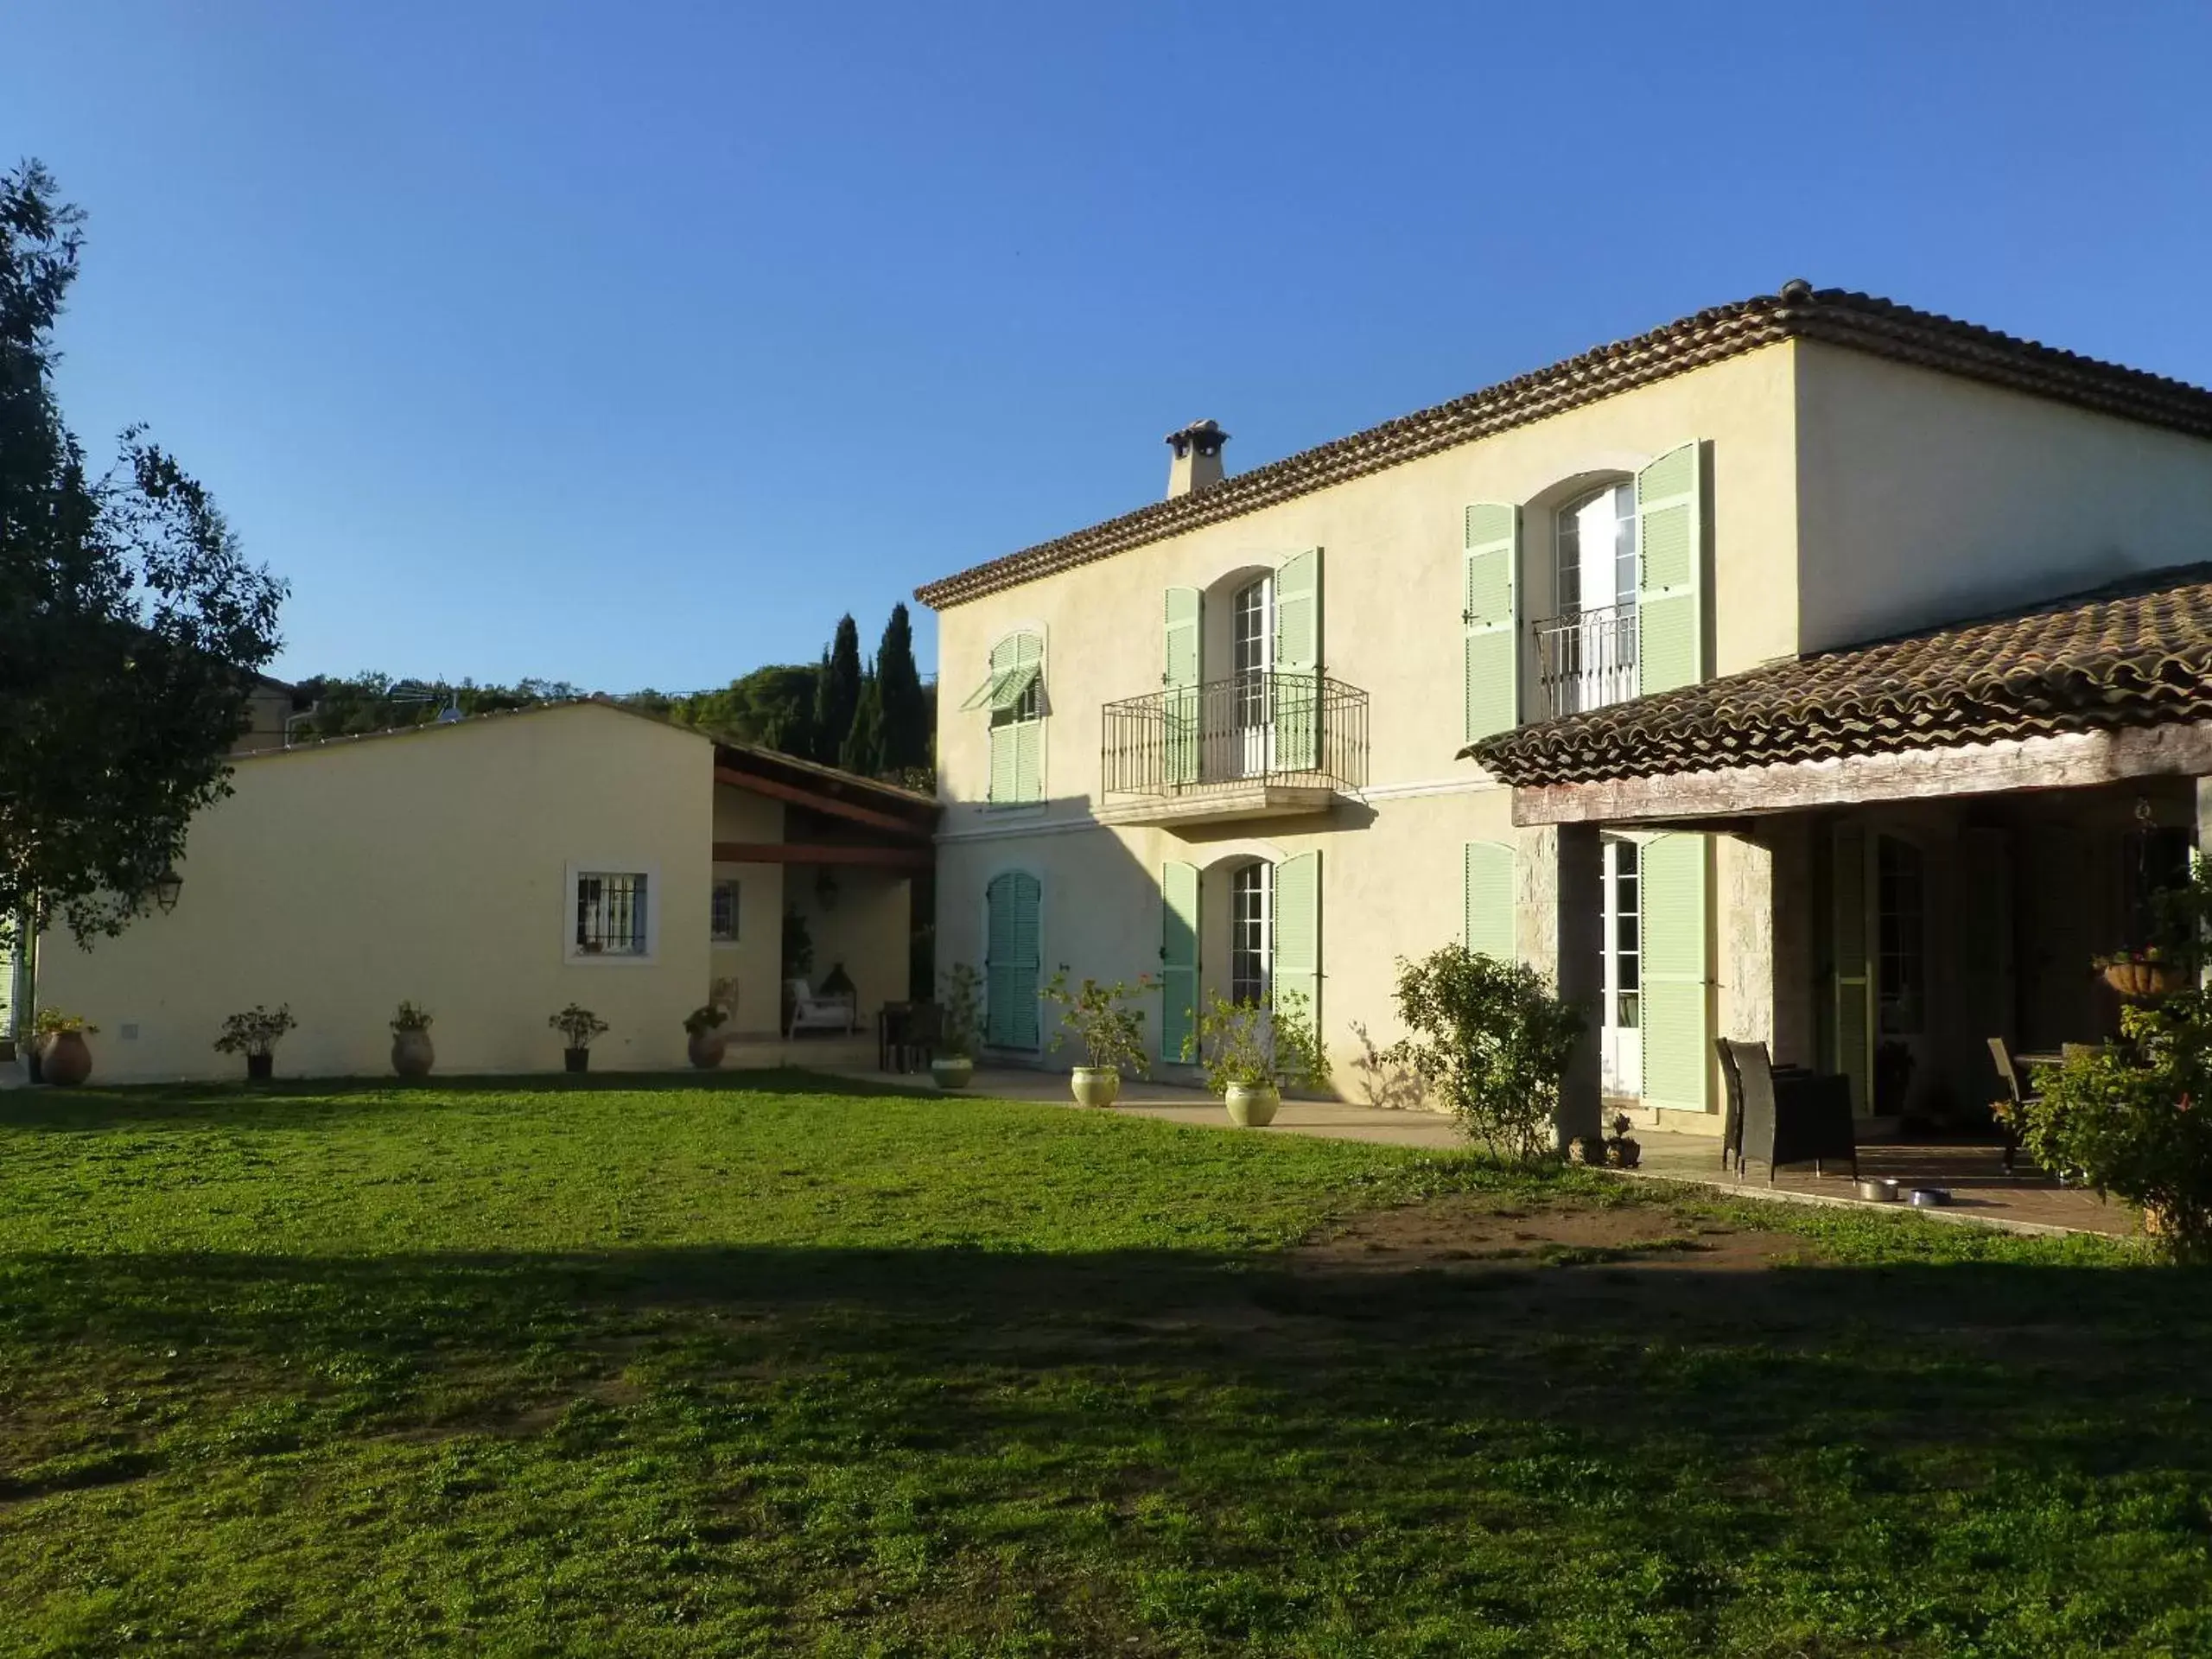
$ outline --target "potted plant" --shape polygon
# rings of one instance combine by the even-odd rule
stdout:
[[[1266,1127],[1277,1114],[1282,1086],[1311,1087],[1327,1079],[1329,1067],[1306,998],[1296,992],[1279,995],[1274,1006],[1231,1001],[1216,994],[1197,1015],[1194,1028],[1185,1039],[1184,1058],[1198,1061],[1209,1090],[1223,1100],[1231,1122],[1240,1127]]]
[[[1625,1113],[1616,1113],[1610,1122],[1611,1133],[1605,1143],[1607,1160],[1612,1166],[1626,1169],[1636,1169],[1640,1162],[1640,1144],[1630,1133],[1633,1127],[1633,1120]]]
[[[549,1027],[560,1031],[565,1038],[564,1059],[565,1070],[574,1074],[588,1071],[589,1046],[594,1039],[609,1030],[607,1023],[599,1019],[594,1012],[572,1002],[548,1020]]]
[[[296,1025],[285,1004],[272,1012],[257,1004],[250,1011],[232,1014],[226,1020],[222,1034],[212,1045],[216,1052],[245,1054],[248,1081],[268,1081],[273,1074],[273,1048],[276,1042]]]
[[[955,963],[948,971],[937,1046],[931,1063],[931,1076],[941,1090],[963,1090],[972,1082],[975,1053],[982,1040],[982,978],[972,964]]]
[[[390,1023],[393,1035],[391,1062],[396,1074],[411,1081],[429,1075],[435,1063],[435,1050],[429,1033],[433,1016],[413,1002],[402,1001]]]
[[[1118,1096],[1122,1072],[1126,1069],[1141,1077],[1148,1075],[1148,1060],[1142,1040],[1143,1011],[1127,1006],[1132,999],[1149,992],[1152,982],[1141,975],[1134,984],[1118,981],[1109,985],[1088,978],[1071,988],[1067,969],[1063,965],[1039,995],[1061,1010],[1062,1026],[1052,1037],[1049,1048],[1058,1051],[1071,1032],[1084,1048],[1089,1064],[1072,1068],[1071,1093],[1084,1106],[1110,1107]]]
[[[726,1055],[727,1039],[720,1029],[728,1018],[728,1011],[718,1002],[710,1001],[690,1013],[683,1022],[688,1037],[687,1052],[690,1064],[698,1070],[718,1069]]]
[[[2163,946],[2155,944],[2094,958],[2094,963],[2106,981],[2124,1000],[2138,1002],[2148,1001],[2182,989],[2188,981],[2185,968]]]
[[[34,1019],[35,1051],[42,1082],[64,1088],[82,1084],[91,1075],[93,1060],[85,1038],[99,1029],[82,1017],[49,1007],[38,1010]]]

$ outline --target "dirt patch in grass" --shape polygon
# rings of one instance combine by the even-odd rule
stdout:
[[[1518,1202],[1484,1193],[1462,1193],[1357,1215],[1307,1240],[1293,1254],[1294,1268],[1308,1273],[1369,1273],[1399,1274],[1424,1268],[1460,1274],[1542,1267],[1607,1266],[1727,1273],[1757,1272],[1781,1264],[1818,1260],[1816,1250],[1802,1236],[1740,1228],[1710,1218],[1686,1217],[1660,1205]]]

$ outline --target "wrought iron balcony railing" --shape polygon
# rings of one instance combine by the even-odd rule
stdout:
[[[1637,608],[1631,603],[1591,609],[1532,624],[1535,648],[1538,717],[1547,719],[1582,712],[1631,699],[1637,695]]]
[[[1103,712],[1102,785],[1105,798],[1163,797],[1256,783],[1359,789],[1366,785],[1369,700],[1367,692],[1313,672],[1278,671],[1255,673],[1160,691],[1105,704]]]

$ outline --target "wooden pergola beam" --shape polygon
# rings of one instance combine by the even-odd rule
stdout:
[[[1773,766],[1733,767],[1577,784],[1515,787],[1512,820],[1521,827],[1584,822],[1627,826],[1740,817],[1841,805],[2096,786],[2143,777],[2212,777],[2212,721],[2096,732],[2085,732]]]
[[[830,795],[729,767],[716,766],[714,772],[715,781],[848,820],[922,841],[930,840],[932,829],[906,817],[848,802]]]
[[[712,844],[713,861],[718,863],[761,863],[852,866],[916,871],[930,870],[935,865],[933,847],[849,845],[818,843],[716,842]]]

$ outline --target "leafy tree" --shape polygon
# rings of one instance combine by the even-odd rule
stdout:
[[[366,671],[349,677],[317,676],[298,682],[296,690],[310,706],[298,729],[308,736],[333,737],[433,723],[449,708],[467,715],[502,712],[585,695],[578,686],[566,681],[526,678],[510,685],[462,680],[401,680],[378,672]],[[652,707],[657,699],[664,709],[671,701],[649,690],[635,696],[639,706]]]
[[[845,741],[859,707],[862,677],[856,625],[849,613],[837,624],[832,645],[824,657],[816,706],[815,730],[816,758],[827,765],[839,765]]]
[[[880,675],[869,674],[864,679],[856,710],[840,754],[838,764],[847,770],[866,777],[874,777],[886,771],[886,735]]]
[[[883,770],[903,772],[927,768],[930,765],[934,711],[926,698],[913,654],[911,620],[905,603],[894,604],[883,634],[875,664],[881,711]]]
[[[766,665],[730,682],[727,687],[676,700],[673,716],[701,729],[809,759],[815,757],[814,709],[821,671],[816,664]]]
[[[1383,1061],[1409,1070],[1452,1109],[1468,1135],[1500,1159],[1535,1160],[1551,1153],[1565,1073],[1587,1023],[1582,1009],[1557,997],[1540,974],[1524,964],[1496,958],[1455,944],[1440,948],[1419,961],[1397,963],[1395,999],[1401,1018],[1411,1034],[1383,1052]]]
[[[275,654],[282,584],[241,556],[235,537],[205,489],[136,427],[123,434],[117,464],[99,478],[89,474],[84,448],[63,423],[54,388],[54,326],[79,266],[82,214],[58,200],[54,178],[35,161],[0,175],[0,914],[27,911],[36,926],[64,919],[80,942],[117,931],[143,909],[152,885],[181,855],[192,816],[228,791],[226,755],[243,728],[253,678]]]

